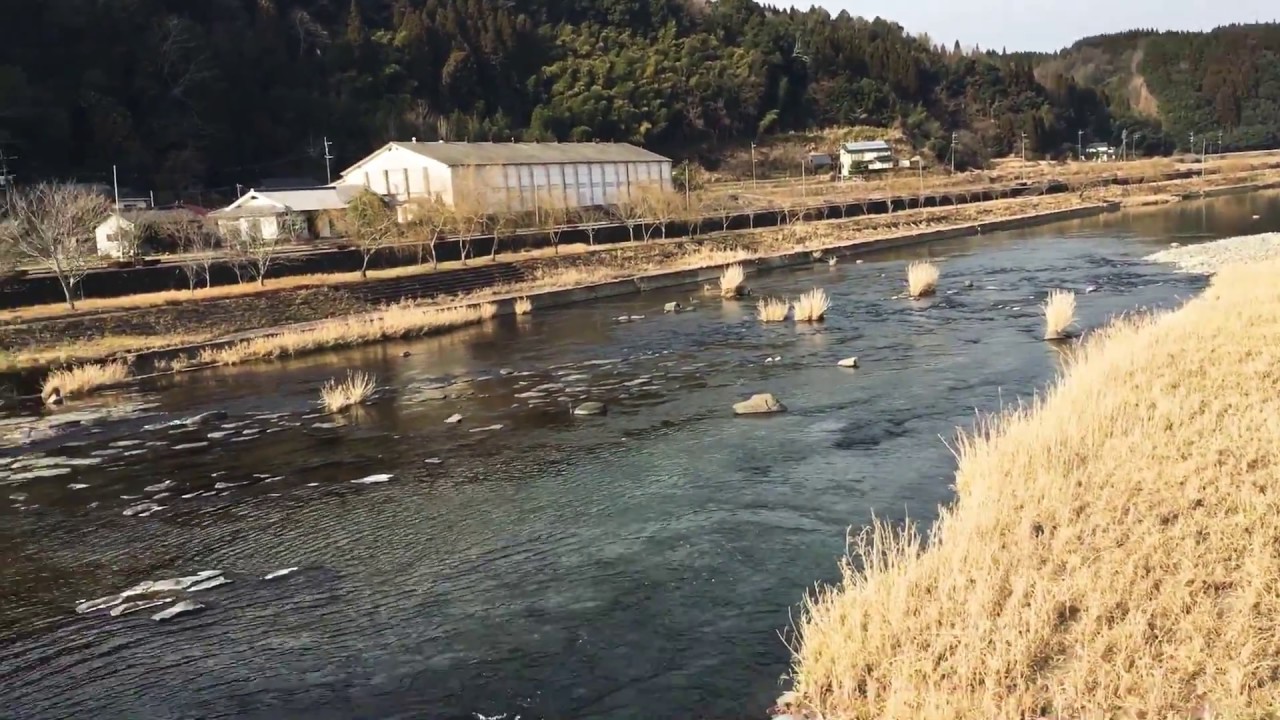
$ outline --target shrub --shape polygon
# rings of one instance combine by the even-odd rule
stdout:
[[[815,288],[799,297],[795,304],[795,318],[797,322],[817,322],[822,320],[830,306],[830,299],[822,288]]]
[[[88,394],[101,387],[118,384],[127,380],[130,374],[129,364],[122,360],[96,364],[89,364],[55,370],[49,373],[42,383],[41,396],[46,400],[57,391],[65,398]]]
[[[790,309],[789,301],[779,298],[764,298],[758,302],[757,307],[760,320],[765,323],[784,322]]]
[[[741,293],[743,284],[745,277],[745,270],[741,264],[736,263],[725,268],[719,279],[719,283],[722,297],[729,298],[737,297]]]
[[[908,290],[910,297],[919,298],[931,295],[935,293],[940,274],[938,267],[931,263],[924,261],[917,261],[909,264],[907,268]]]
[[[1074,292],[1059,290],[1055,290],[1050,292],[1042,307],[1045,319],[1045,327],[1044,340],[1055,340],[1064,338],[1068,329],[1075,324],[1075,317],[1076,301]]]
[[[347,380],[340,382],[332,378],[321,387],[321,404],[329,413],[337,413],[362,403],[371,397],[376,388],[376,379],[373,375],[360,371],[354,372],[348,371]]]

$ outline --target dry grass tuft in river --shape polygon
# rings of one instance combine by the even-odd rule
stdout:
[[[326,321],[309,328],[255,338],[221,348],[207,348],[200,353],[201,363],[232,365],[251,360],[285,357],[321,349],[347,347],[389,339],[420,336],[474,324],[493,318],[497,313],[497,305],[493,303],[444,308],[419,307],[409,301],[389,306],[375,315],[347,317]]]
[[[1042,308],[1045,319],[1044,340],[1057,340],[1065,338],[1068,330],[1075,324],[1076,301],[1074,292],[1059,290],[1055,290],[1050,292]]]
[[[919,298],[932,295],[936,292],[937,284],[940,277],[940,271],[936,265],[925,261],[914,261],[907,266],[908,286],[908,292],[911,298]]]
[[[371,374],[360,371],[348,371],[347,380],[340,382],[332,378],[321,387],[321,403],[326,410],[331,413],[337,413],[367,401],[372,395],[376,388],[376,378]]]
[[[725,268],[719,279],[719,286],[722,297],[727,298],[735,298],[742,294],[745,271],[743,267],[740,263],[736,263]]]
[[[520,316],[527,315],[531,313],[533,309],[533,302],[527,297],[522,296],[516,299],[514,302],[513,310],[515,315]]]
[[[47,402],[55,396],[67,398],[88,394],[99,388],[121,383],[128,379],[130,372],[129,366],[124,360],[82,365],[55,370],[49,373],[43,381],[41,389],[41,398]]]
[[[799,626],[789,711],[831,719],[1128,717],[1138,710],[1150,718],[1265,717],[1280,706],[1280,488],[1280,375],[1280,286],[1275,283],[1280,261],[1224,270],[1207,291],[1176,312],[1123,319],[1083,345],[1066,372],[1041,398],[981,424],[958,441],[957,499],[943,510],[928,537],[881,522],[851,542],[842,582],[811,597]]]
[[[773,323],[782,322],[786,320],[790,307],[790,303],[784,299],[778,298],[762,298],[757,304],[759,319],[764,323]]]
[[[830,299],[822,288],[815,288],[800,296],[795,303],[795,318],[797,322],[817,322],[822,320],[830,306]]]

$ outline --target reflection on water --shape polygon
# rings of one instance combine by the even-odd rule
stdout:
[[[777,694],[788,656],[780,638],[805,587],[834,577],[846,529],[879,515],[928,519],[949,496],[953,460],[939,438],[1045,383],[1060,362],[1060,350],[1042,341],[1038,304],[1052,287],[1077,289],[1083,328],[1136,306],[1167,306],[1194,293],[1204,281],[1141,263],[1140,258],[1168,242],[1280,228],[1280,203],[1272,194],[1108,215],[1044,228],[969,238],[752,278],[756,294],[794,296],[816,285],[833,296],[829,320],[820,326],[760,325],[750,303],[726,303],[685,288],[513,317],[441,337],[166,379],[64,410],[41,421],[39,434],[0,433],[26,447],[0,459],[0,633],[0,681],[11,717],[473,717],[473,713],[531,718],[743,716],[759,714]],[[220,569],[232,583],[198,592],[205,611],[158,624],[145,611],[119,617],[72,611],[78,602],[115,593],[140,581],[186,575]],[[385,390],[378,402],[338,419],[317,409],[319,385],[349,369],[373,371]],[[927,301],[900,301],[904,260],[926,256],[943,260],[942,295]],[[776,393],[791,412],[768,418],[733,418],[731,403],[760,390]],[[570,408],[588,399],[609,405],[606,417],[574,417]],[[690,313],[662,314],[664,302],[693,303]],[[834,367],[851,354],[862,361],[856,372]],[[269,581],[264,575],[294,565],[298,571]]]

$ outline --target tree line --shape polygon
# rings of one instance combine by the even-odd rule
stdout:
[[[1030,61],[1017,56],[945,47],[890,22],[821,10],[782,10],[747,0],[208,0],[196,4],[181,0],[0,0],[0,21],[7,39],[0,47],[0,145],[13,155],[20,178],[107,178],[113,165],[144,186],[173,190],[223,186],[256,178],[323,171],[327,138],[339,167],[391,139],[626,141],[711,164],[725,147],[774,133],[840,125],[869,125],[903,130],[924,152],[948,156],[955,130],[960,166],[1012,152],[1026,132],[1029,152],[1059,154],[1073,146],[1082,128],[1093,140],[1110,132],[1109,108],[1096,91],[1069,78],[1041,85]]]

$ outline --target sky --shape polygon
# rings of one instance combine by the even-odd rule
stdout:
[[[936,43],[943,42],[950,47],[957,39],[966,49],[976,44],[983,49],[1054,51],[1065,47],[1082,37],[1139,28],[1154,27],[1161,30],[1206,30],[1218,25],[1240,22],[1270,21],[1280,19],[1280,2],[1275,0],[955,0],[801,0],[778,2],[775,6],[793,5],[805,9],[813,5],[825,7],[834,15],[842,10],[870,18],[878,16],[898,23],[912,33],[927,32]]]

